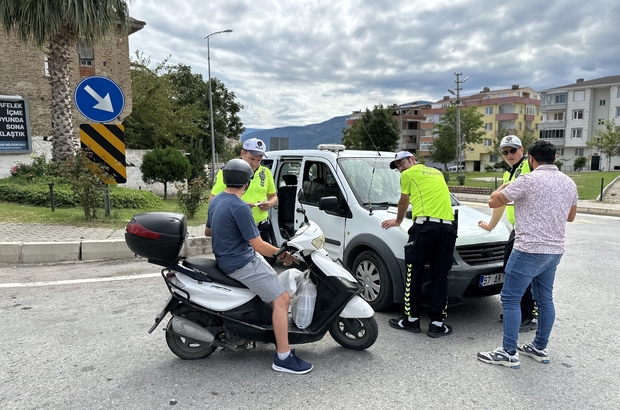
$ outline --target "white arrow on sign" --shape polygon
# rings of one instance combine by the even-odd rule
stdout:
[[[102,97],[94,90],[88,85],[84,86],[84,90],[94,98],[98,102],[93,108],[109,112],[114,112],[111,101],[109,93],[104,97]]]

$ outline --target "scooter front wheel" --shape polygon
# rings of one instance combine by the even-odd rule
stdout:
[[[212,354],[217,348],[216,346],[211,346],[207,347],[196,341],[166,331],[165,334],[167,344],[170,350],[178,357],[185,360],[196,360],[205,358]],[[213,320],[210,316],[197,312],[190,312],[184,317],[204,327],[208,327],[212,325]]]
[[[338,317],[330,328],[329,331],[333,339],[343,347],[354,350],[363,350],[373,345],[378,337],[378,325],[374,317],[366,318],[346,318]]]

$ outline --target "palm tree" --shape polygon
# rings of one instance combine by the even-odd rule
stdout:
[[[128,30],[130,20],[127,4],[129,0],[0,0],[0,21],[8,34],[15,34],[23,43],[33,43],[39,47],[48,46],[48,61],[52,100],[51,113],[53,134],[52,147],[52,158],[57,162],[74,156],[72,105],[72,93],[69,77],[69,65],[70,57],[79,39],[95,43],[111,30],[117,29]]]

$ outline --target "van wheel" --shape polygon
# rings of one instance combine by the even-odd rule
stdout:
[[[374,310],[382,310],[392,305],[392,282],[387,267],[381,257],[375,251],[364,251],[358,255],[353,264],[353,272],[355,277],[362,282],[364,286],[364,290],[361,295],[371,306]]]

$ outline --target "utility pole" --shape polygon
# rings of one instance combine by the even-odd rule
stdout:
[[[450,93],[456,96],[456,100],[454,104],[456,105],[457,109],[456,139],[457,151],[457,175],[460,175],[462,171],[461,168],[462,146],[461,123],[460,113],[460,109],[462,104],[462,100],[460,98],[460,92],[462,89],[461,85],[468,80],[469,76],[462,80],[461,81],[460,77],[463,73],[455,73],[456,79],[455,78],[456,88],[456,93],[452,90],[448,89]]]

